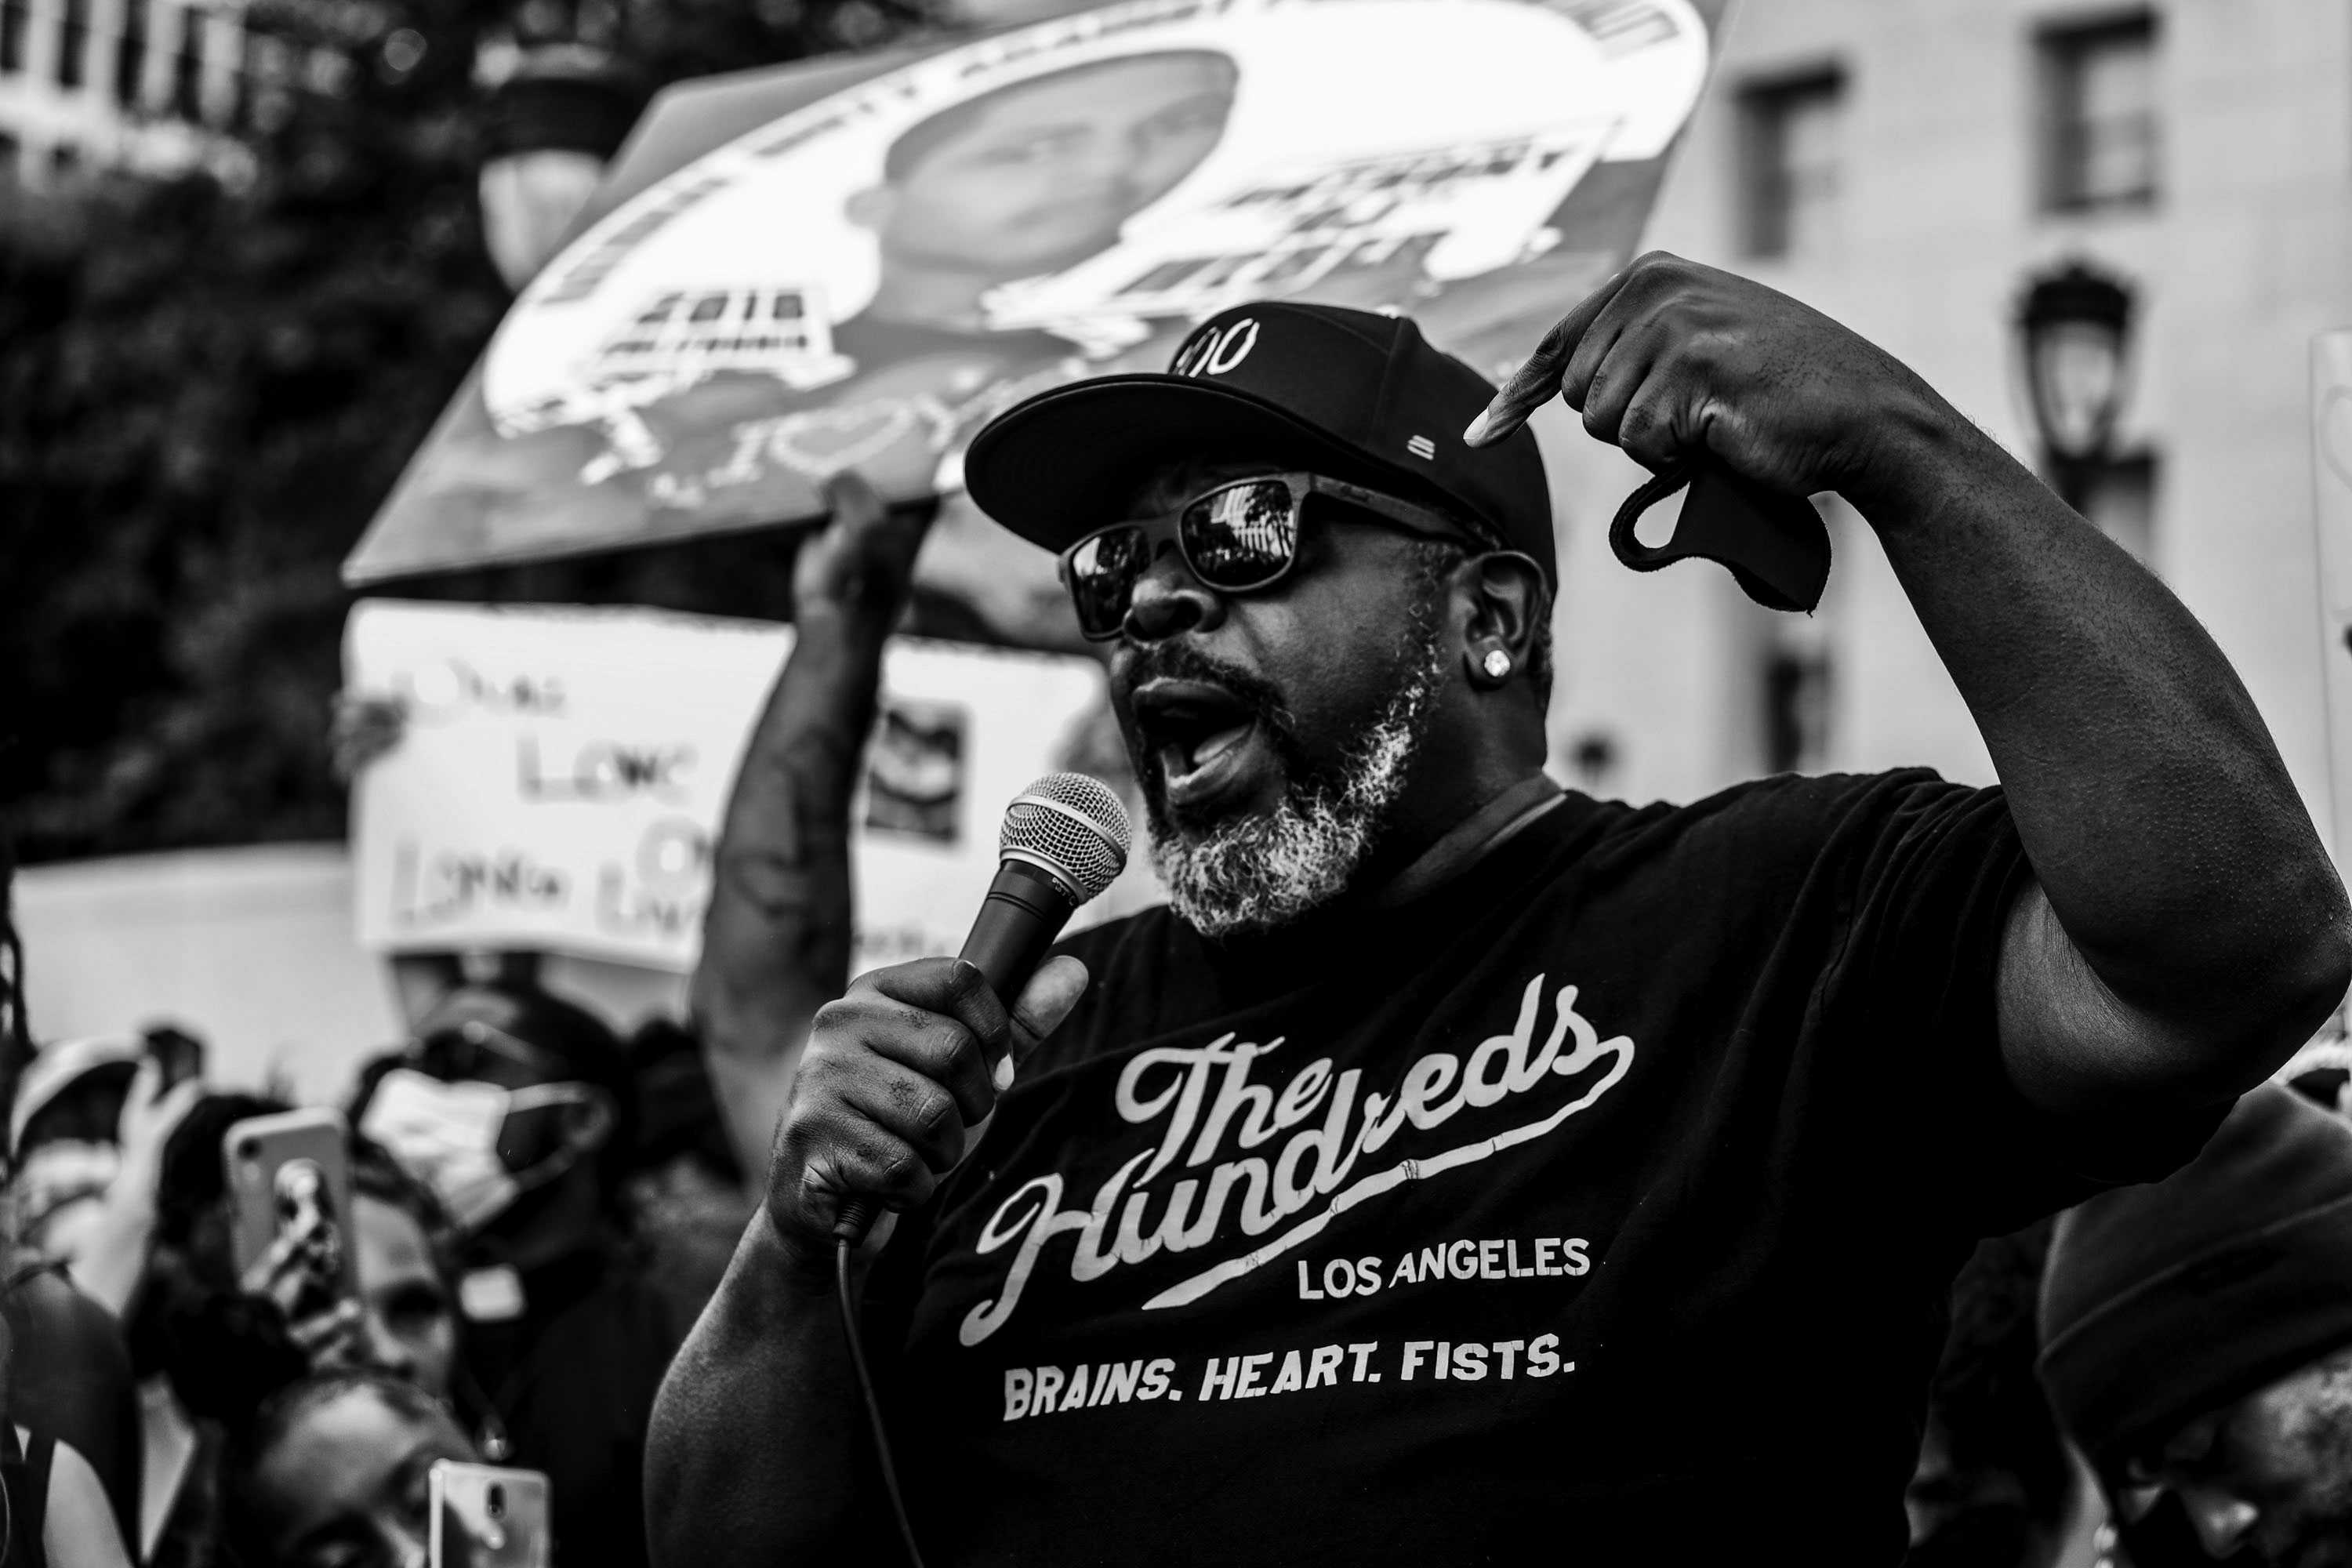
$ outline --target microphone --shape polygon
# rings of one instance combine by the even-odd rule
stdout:
[[[1131,831],[1120,801],[1107,786],[1084,773],[1060,773],[1044,776],[1024,788],[1007,808],[1000,832],[1001,865],[959,956],[979,969],[998,998],[1010,1006],[1076,910],[1103,892],[1125,868]]]
[[[959,956],[977,967],[993,993],[1009,1009],[1076,909],[1104,892],[1124,868],[1132,835],[1126,813],[1115,793],[1097,780],[1076,773],[1055,773],[1033,781],[1008,805],[1000,832],[1001,863]],[[877,1206],[868,1198],[851,1198],[839,1208],[834,1235],[847,1243],[862,1240]]]

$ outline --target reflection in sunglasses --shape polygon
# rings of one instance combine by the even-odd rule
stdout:
[[[1183,516],[1183,541],[1188,557],[1213,584],[1232,581],[1236,585],[1287,564],[1297,549],[1299,500],[1286,484],[1278,480],[1232,486],[1185,510]]]

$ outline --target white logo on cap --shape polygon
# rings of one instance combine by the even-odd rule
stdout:
[[[1410,455],[1426,460],[1433,459],[1435,449],[1433,442],[1426,436],[1415,435],[1407,439],[1406,449]]]
[[[1181,350],[1171,368],[1175,374],[1187,376],[1221,375],[1239,366],[1256,345],[1261,327],[1255,318],[1244,318],[1220,329],[1207,329],[1198,334]]]

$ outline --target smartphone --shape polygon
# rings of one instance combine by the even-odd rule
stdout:
[[[547,1568],[550,1559],[548,1477],[538,1471],[444,1460],[435,1462],[429,1472],[429,1562],[432,1568]]]
[[[232,1203],[232,1239],[235,1265],[241,1278],[283,1238],[293,1237],[307,1277],[289,1316],[299,1321],[357,1296],[356,1252],[346,1233],[351,1200],[347,1125],[340,1112],[318,1107],[246,1120],[233,1124],[224,1135],[223,1149],[227,1188]]]

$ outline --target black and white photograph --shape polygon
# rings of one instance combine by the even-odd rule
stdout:
[[[0,0],[0,1568],[2352,1568],[2352,6],[2305,0]]]

